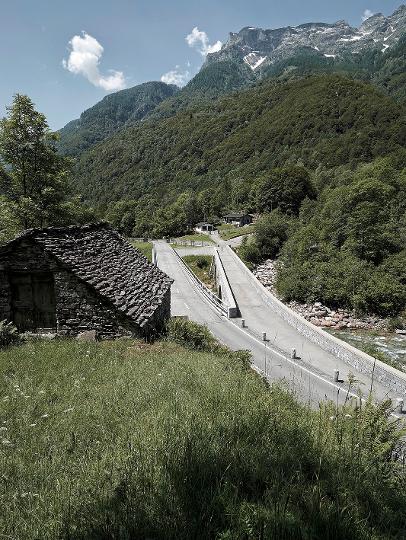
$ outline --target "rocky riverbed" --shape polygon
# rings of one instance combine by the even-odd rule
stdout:
[[[327,328],[334,330],[384,330],[387,324],[387,320],[371,316],[357,318],[353,312],[343,309],[331,309],[319,302],[309,303],[304,304],[296,301],[290,302],[285,302],[286,305],[316,326]],[[278,297],[275,286],[277,271],[274,261],[268,260],[256,267],[254,274],[263,285]]]

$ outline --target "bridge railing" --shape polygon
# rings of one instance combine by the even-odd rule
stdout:
[[[190,269],[177,252],[172,248],[176,256],[180,262],[182,266],[188,275],[194,283],[199,289],[202,294],[207,298],[214,307],[227,317],[229,317],[229,310],[227,305],[205,285],[204,285]]]
[[[170,238],[167,240],[169,244],[173,244],[177,246],[194,247],[212,247],[215,245],[211,242],[210,242],[202,240],[182,240],[174,238]]]

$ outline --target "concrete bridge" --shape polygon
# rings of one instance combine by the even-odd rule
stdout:
[[[154,242],[157,265],[175,280],[172,289],[172,314],[176,316],[185,316],[199,323],[206,325],[219,340],[234,350],[246,349],[251,351],[254,367],[271,381],[281,380],[288,384],[301,400],[308,402],[313,406],[326,399],[341,403],[345,401],[348,389],[348,381],[351,373],[357,381],[350,389],[350,394],[356,399],[359,390],[366,398],[371,390],[375,399],[380,400],[391,398],[395,403],[397,399],[403,397],[406,389],[406,375],[384,364],[384,377],[380,372],[382,366],[368,357],[368,364],[349,362],[339,349],[332,347],[310,334],[305,335],[307,330],[295,325],[295,321],[289,320],[278,310],[278,306],[270,302],[252,275],[226,243],[218,240],[219,255],[240,312],[240,318],[229,319],[201,294],[180,259],[166,242],[160,241]],[[333,337],[334,343],[342,344],[345,352],[349,346]],[[330,336],[321,330],[315,329],[322,337],[326,336],[330,344]],[[296,348],[296,358],[292,358],[292,348]],[[338,382],[335,376],[336,369],[339,371]],[[242,329],[242,318],[247,322]],[[354,349],[362,358],[363,353]],[[266,340],[262,340],[266,332]]]

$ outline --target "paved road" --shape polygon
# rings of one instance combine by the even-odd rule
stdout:
[[[312,364],[311,360],[318,359],[320,365],[326,354],[322,351],[314,351],[315,344],[304,343],[302,347],[298,347],[298,352],[303,355],[303,360],[294,361],[279,348],[282,341],[287,339],[292,346],[298,342],[298,334],[292,337],[287,328],[280,327],[280,335],[275,337],[270,331],[272,339],[269,343],[265,343],[255,336],[255,332],[275,328],[275,321],[271,321],[271,315],[265,312],[258,298],[250,300],[241,292],[245,287],[242,276],[238,276],[237,283],[232,282],[233,288],[236,287],[237,297],[242,303],[242,311],[250,309],[250,315],[246,317],[249,322],[249,329],[246,331],[220,314],[199,292],[170,246],[162,241],[153,242],[157,255],[157,265],[173,279],[171,308],[173,316],[185,316],[199,323],[206,325],[219,340],[234,350],[245,349],[252,351],[254,365],[259,372],[266,373],[269,380],[284,380],[302,401],[308,402],[313,406],[326,399],[343,402],[348,388],[345,383],[337,384],[332,382],[332,373],[337,364],[334,359],[328,358],[329,369],[321,370]],[[386,393],[384,389],[374,387],[378,398],[383,398]],[[342,366],[343,372],[348,373],[348,366]],[[363,389],[369,390],[368,381]],[[232,264],[228,262],[228,270]]]
[[[323,349],[301,334],[271,309],[265,302],[252,283],[252,279],[242,268],[237,256],[220,239],[219,244],[219,251],[222,262],[233,291],[236,301],[241,313],[241,318],[245,319],[250,330],[258,336],[262,336],[262,332],[266,332],[269,340],[288,355],[292,348],[296,348],[297,354],[306,365],[313,371],[328,378],[332,376],[335,369],[339,369],[341,379],[347,380],[350,373],[355,375],[364,394],[369,392],[371,384],[371,378],[364,374],[357,372],[340,359]],[[380,400],[389,397],[395,398],[400,396],[391,395],[388,389],[376,381],[373,385],[374,396]]]

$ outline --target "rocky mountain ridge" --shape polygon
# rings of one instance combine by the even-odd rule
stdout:
[[[250,27],[246,27],[237,33],[231,33],[228,40],[219,51],[208,55],[205,65],[220,61],[230,60],[248,65],[254,72],[260,72],[268,66],[293,56],[299,51],[306,51],[324,58],[339,59],[348,54],[361,54],[368,50],[377,49],[384,52],[397,43],[406,30],[406,5],[402,5],[391,15],[386,17],[381,13],[375,14],[363,22],[359,28],[350,26],[347,22],[342,20],[333,24],[323,23],[308,23],[293,27],[289,26],[277,29],[266,29]]]

